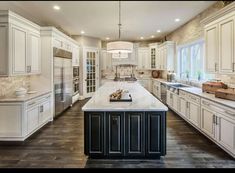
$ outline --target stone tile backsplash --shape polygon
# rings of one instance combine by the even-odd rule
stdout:
[[[20,87],[25,87],[23,88],[29,89],[30,81],[30,77],[28,76],[17,76],[15,77],[0,77],[0,97],[3,96],[7,95],[11,95],[14,94],[15,90]]]

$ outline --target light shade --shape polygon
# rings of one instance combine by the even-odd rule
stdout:
[[[133,50],[133,43],[124,41],[114,41],[116,42],[111,42],[107,43],[107,52],[112,53],[131,53]]]

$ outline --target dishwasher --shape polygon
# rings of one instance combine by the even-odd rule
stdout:
[[[163,83],[161,83],[161,101],[165,104],[166,104],[167,90],[167,85]]]

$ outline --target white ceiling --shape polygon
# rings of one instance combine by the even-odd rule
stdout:
[[[53,25],[62,28],[71,35],[80,35],[81,30],[85,31],[84,35],[88,36],[97,37],[103,40],[107,37],[110,37],[110,40],[114,40],[118,38],[118,1],[0,1],[0,10],[5,9],[9,9],[43,26],[48,25]],[[216,2],[217,1],[122,1],[122,34],[121,38],[124,40],[139,40],[142,35],[146,39],[151,39],[151,35],[154,35],[156,39],[174,30]],[[58,5],[62,8],[58,11],[53,10],[54,5]],[[178,23],[174,22],[175,17],[182,20]],[[160,33],[156,32],[159,28],[162,32]]]

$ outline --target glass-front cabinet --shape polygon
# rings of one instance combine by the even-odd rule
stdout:
[[[150,54],[149,52],[150,58],[150,68],[152,69],[156,69],[156,62],[157,56],[156,58],[157,54],[157,43],[152,43],[154,44],[149,44],[149,46]]]

